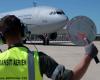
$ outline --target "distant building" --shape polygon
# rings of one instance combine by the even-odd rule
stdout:
[[[100,41],[100,34],[97,34],[96,36],[96,40]]]

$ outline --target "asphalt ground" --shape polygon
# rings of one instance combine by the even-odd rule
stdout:
[[[52,42],[49,46],[45,45],[43,45],[40,43],[36,44],[37,43],[33,44],[24,44],[32,50],[36,49],[34,48],[36,47],[38,50],[43,52],[52,57],[60,64],[64,65],[66,68],[66,69],[70,69],[72,70],[75,66],[76,65],[78,64],[83,57],[85,52],[84,49],[85,48],[81,46],[77,46],[69,42],[54,42],[54,43]],[[97,65],[93,59],[86,73],[82,79],[80,80],[100,80],[100,63],[98,64]],[[99,51],[98,56],[100,60],[100,41],[95,41],[94,43],[97,47]],[[4,50],[3,51],[7,49],[7,45],[2,45],[1,44],[0,49]],[[48,79],[45,75],[43,79],[44,80],[51,80],[49,79]],[[35,44],[35,47],[34,46]]]

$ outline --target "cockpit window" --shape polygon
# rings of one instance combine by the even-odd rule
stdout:
[[[55,15],[56,13],[57,12],[54,11],[50,12],[50,15]]]
[[[63,15],[66,14],[62,11],[53,11],[49,13],[51,14],[49,15],[56,15],[54,14]]]
[[[56,13],[60,15],[64,14],[64,12],[62,11],[56,11]]]

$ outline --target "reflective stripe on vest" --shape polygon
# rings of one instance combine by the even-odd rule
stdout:
[[[34,51],[34,60],[35,64],[34,62],[35,70],[35,80],[42,80],[42,77],[40,72],[39,63],[39,59],[38,52],[36,51]]]
[[[37,52],[35,50],[34,53],[34,59],[32,59],[33,57],[31,54],[30,56],[30,52],[28,56],[27,52],[28,52],[26,48],[22,47],[15,47],[13,48],[12,48],[0,54],[0,80],[34,80],[34,76],[35,76],[35,78],[35,80],[42,80],[42,77],[40,73],[39,64],[39,57]],[[34,67],[35,68],[35,75],[34,74],[34,72],[31,71],[34,71]],[[28,61],[33,60],[30,62]],[[31,68],[30,66],[31,63]],[[32,74],[33,74],[33,75],[29,75]]]
[[[35,75],[34,65],[34,61],[33,54],[29,49],[28,54],[28,80],[35,80],[35,76],[34,73]]]

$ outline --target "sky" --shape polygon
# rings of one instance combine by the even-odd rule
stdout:
[[[33,6],[33,1],[34,1],[38,4],[36,5],[43,6],[49,6],[59,8],[63,10],[68,17],[70,19],[71,19],[76,16],[83,15],[83,16],[87,16],[94,21],[95,24],[97,29],[97,33],[100,34],[100,15],[99,17],[100,13],[100,0],[0,0],[0,13],[7,12],[20,9],[31,7]]]

